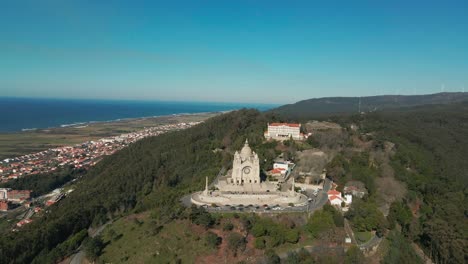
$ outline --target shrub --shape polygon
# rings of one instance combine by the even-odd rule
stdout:
[[[265,249],[266,245],[265,243],[265,239],[262,237],[257,237],[254,242],[254,247],[258,249]]]
[[[209,247],[216,248],[222,243],[222,238],[216,235],[215,233],[211,232],[207,232],[205,239],[206,242]]]
[[[234,226],[231,222],[228,222],[224,224],[223,229],[225,231],[229,231],[233,230]]]

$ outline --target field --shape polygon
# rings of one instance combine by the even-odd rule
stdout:
[[[52,148],[59,146],[70,145],[76,144],[91,140],[95,140],[106,137],[118,135],[135,131],[148,127],[166,124],[184,122],[191,122],[202,121],[219,113],[202,113],[189,115],[153,117],[149,118],[128,119],[110,122],[103,122],[91,123],[85,126],[63,127],[13,133],[0,133],[0,160],[7,158],[11,158]]]

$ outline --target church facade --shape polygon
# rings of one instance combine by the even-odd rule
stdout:
[[[241,185],[245,183],[260,183],[260,167],[258,155],[252,151],[248,143],[247,139],[244,146],[240,152],[236,151],[234,155],[232,176],[229,183]]]

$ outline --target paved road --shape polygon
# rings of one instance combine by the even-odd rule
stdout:
[[[347,234],[351,239],[352,243],[356,244],[357,246],[358,244],[355,238],[354,233],[352,229],[349,224],[349,222],[345,217],[344,220],[344,228]]]
[[[379,237],[376,235],[374,235],[371,239],[364,243],[359,245],[360,248],[363,249],[368,249],[373,247],[377,245],[381,242],[383,238]]]
[[[80,250],[77,254],[73,255],[71,260],[70,263],[71,264],[81,264],[85,256],[85,254],[83,250]]]
[[[427,264],[434,264],[430,258],[426,255],[425,254],[423,250],[415,243],[413,241],[412,245],[416,253],[416,255],[417,253],[422,260],[423,258],[424,263]]]
[[[331,186],[331,181],[327,178],[326,177],[324,184],[323,190],[318,193],[317,197],[314,197],[311,193],[307,192],[307,196],[312,197],[313,201],[309,203],[307,211],[312,212],[323,207],[327,202],[328,200],[328,196],[327,192],[330,190]]]
[[[361,244],[358,244],[356,239],[355,238],[354,233],[351,227],[350,226],[349,222],[345,217],[344,222],[344,224],[345,230],[348,236],[350,236],[352,243],[356,244],[361,250],[368,249],[369,249],[379,244],[383,239],[382,237],[378,237],[378,236],[374,234],[372,238],[368,240],[368,241]]]

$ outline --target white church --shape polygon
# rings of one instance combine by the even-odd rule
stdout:
[[[219,205],[234,204],[243,204],[262,205],[266,204],[273,205],[277,204],[282,205],[287,205],[291,203],[295,205],[303,205],[307,204],[307,198],[305,195],[295,192],[294,187],[294,180],[291,187],[288,191],[280,191],[280,185],[276,182],[262,181],[260,175],[260,165],[258,156],[250,147],[247,140],[240,152],[236,151],[234,155],[233,166],[232,170],[226,175],[220,178],[215,184],[216,190],[214,191],[208,190],[208,179],[204,191],[192,194],[191,203],[198,205],[208,205],[215,204]]]

